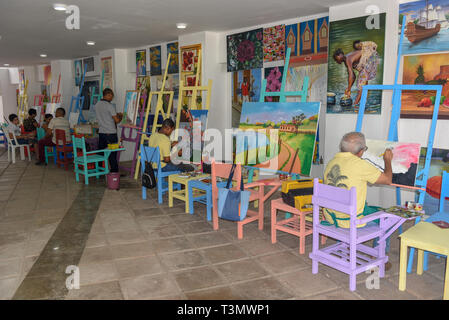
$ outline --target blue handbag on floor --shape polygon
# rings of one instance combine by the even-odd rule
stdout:
[[[225,188],[218,188],[218,214],[220,218],[233,221],[242,221],[246,216],[249,204],[249,200],[251,193],[250,191],[244,191],[243,182],[243,177],[241,178],[240,185],[240,190],[236,191],[230,190],[230,187],[234,173],[236,165],[234,164],[231,169],[227,184]]]

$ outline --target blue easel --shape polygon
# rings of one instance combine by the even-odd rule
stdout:
[[[286,102],[286,97],[301,97],[301,102],[307,102],[308,89],[309,83],[309,76],[304,77],[304,81],[303,83],[302,90],[298,91],[285,91],[287,76],[289,65],[291,52],[291,48],[288,48],[286,54],[284,66],[284,71],[282,77],[281,87],[279,92],[270,92],[266,91],[267,85],[267,79],[264,79],[262,83],[261,92],[259,102],[264,102],[266,97],[279,97],[279,102]],[[264,171],[264,172],[276,174],[291,175],[293,180],[300,180],[300,174],[292,174],[288,172],[281,171],[262,168],[258,168],[251,166],[245,166],[248,170],[248,183],[252,182],[253,178],[254,170]],[[248,150],[248,140],[243,136],[239,136],[238,134],[236,135],[237,141],[236,155],[240,152],[244,152],[244,150]],[[256,141],[256,147],[257,145],[257,139]],[[240,141],[243,139],[245,141]]]
[[[84,84],[85,75],[87,70],[87,65],[85,65],[83,74],[79,89],[79,92],[77,96],[72,96],[70,105],[69,114],[73,112],[78,113],[79,113],[78,123],[79,122],[87,122],[84,118],[82,113],[82,109],[84,102],[85,98],[86,97],[82,96],[82,92]],[[75,100],[75,106],[73,110],[73,103]]]
[[[92,108],[94,100],[95,96],[96,97],[98,102],[100,100],[103,98],[103,91],[104,75],[105,71],[103,68],[102,73],[101,80],[99,88],[99,93],[95,93],[95,87],[92,88],[93,91],[91,97],[90,101],[90,105]]]

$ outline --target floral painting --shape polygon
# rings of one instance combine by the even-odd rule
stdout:
[[[264,28],[263,38],[264,62],[269,62],[274,61],[283,60],[285,56],[285,25],[280,25],[268,28]]]
[[[162,74],[161,63],[161,46],[150,47],[150,75],[154,76],[155,75],[160,75]]]
[[[195,67],[198,61],[198,50],[194,49],[189,49],[191,50],[187,50],[183,51],[182,56],[182,71],[185,72],[193,72],[195,71]]]
[[[232,72],[242,70],[248,70],[263,67],[263,28],[227,36],[227,71]]]
[[[144,49],[142,50],[137,50],[136,53],[136,76],[138,77],[142,76],[146,76],[146,50]]]
[[[264,77],[267,81],[266,92],[280,92],[284,67],[274,67],[270,68],[265,68],[264,71]],[[265,97],[265,102],[279,102],[279,97]]]
[[[167,44],[167,58],[169,53],[171,55],[170,61],[168,69],[168,73],[171,74],[179,73],[179,61],[178,46],[178,42],[173,42],[175,43],[171,43]]]

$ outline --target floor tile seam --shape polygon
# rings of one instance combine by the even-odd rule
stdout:
[[[386,280],[395,287],[397,287],[399,291],[399,276],[397,275],[396,275],[392,277],[386,278],[384,279]],[[406,290],[402,292],[406,292],[413,295],[414,296],[418,299],[423,299],[421,295],[413,290],[410,290],[411,289],[406,286]],[[444,280],[439,279],[435,276],[430,273],[426,273],[428,274],[435,280],[439,281],[437,282],[442,282],[444,287]],[[398,277],[398,279],[397,279],[393,281],[393,279],[394,277]],[[443,296],[443,291],[441,291],[441,299]],[[407,272],[407,276],[412,274],[408,274]],[[406,280],[407,284],[409,281]]]

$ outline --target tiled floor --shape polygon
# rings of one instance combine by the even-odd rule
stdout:
[[[238,240],[236,224],[220,220],[220,231],[213,231],[211,223],[206,221],[205,206],[195,204],[195,215],[184,213],[184,204],[176,199],[174,208],[168,208],[166,197],[163,205],[158,205],[155,191],[150,191],[147,200],[142,200],[139,184],[130,178],[122,179],[120,191],[105,190],[103,179],[92,179],[89,186],[76,182],[72,171],[61,170],[52,165],[44,167],[20,160],[14,165],[9,165],[4,154],[0,158],[0,299],[274,299],[442,299],[445,259],[429,258],[429,270],[423,275],[409,274],[407,278],[407,291],[398,291],[398,264],[399,242],[395,233],[391,245],[390,260],[393,266],[380,281],[380,289],[367,290],[365,283],[368,275],[359,275],[357,290],[350,293],[348,276],[321,264],[317,275],[312,275],[310,262],[311,238],[307,240],[306,255],[299,255],[298,238],[278,232],[278,243],[272,245],[270,236],[269,203],[265,209],[265,229],[260,231],[255,223],[244,228],[244,240]],[[80,289],[67,290],[65,268],[73,264],[80,268]]]

